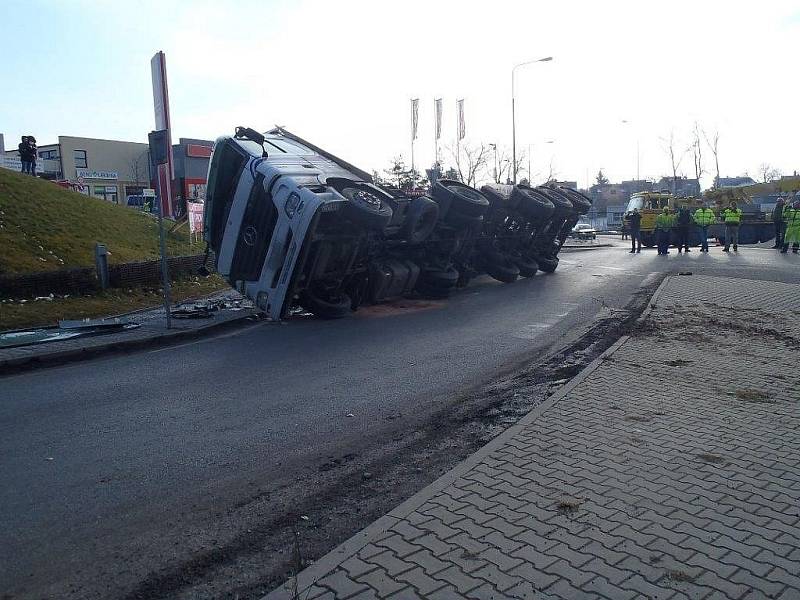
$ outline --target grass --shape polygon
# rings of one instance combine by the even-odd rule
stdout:
[[[142,212],[64,189],[48,181],[23,175],[0,167],[0,274],[15,274],[39,272],[74,267],[90,267],[94,265],[94,247],[96,242],[105,243],[111,254],[108,262],[114,264],[158,258],[158,230],[156,218]],[[167,235],[168,254],[174,256],[202,253],[204,246],[198,243],[189,244],[188,229]],[[174,224],[168,219],[165,223],[166,230]]]
[[[59,320],[91,318],[115,315],[145,308],[162,306],[162,297],[157,288],[135,288],[133,289],[113,289],[94,295],[63,298],[56,298],[51,301],[3,302],[0,306],[0,331],[41,326],[56,325]],[[213,275],[207,278],[199,277],[184,278],[174,281],[171,288],[173,303],[230,288],[220,276]]]

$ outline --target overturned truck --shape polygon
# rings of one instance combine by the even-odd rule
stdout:
[[[299,306],[323,318],[339,318],[364,305],[416,294],[432,298],[446,298],[454,288],[465,286],[473,278],[484,273],[504,283],[557,269],[559,252],[571,228],[590,207],[590,200],[575,190],[554,186],[494,185],[476,189],[453,180],[437,180],[428,195],[414,198],[374,185],[369,174],[279,127],[264,134],[240,126],[234,135],[217,139],[210,163],[205,208],[205,239],[215,255],[217,271],[270,318],[280,319]]]

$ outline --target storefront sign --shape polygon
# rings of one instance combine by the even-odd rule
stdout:
[[[187,156],[191,157],[202,158],[210,158],[212,151],[212,147],[208,146],[196,144],[188,144],[186,152]]]
[[[18,157],[4,156],[0,158],[0,166],[4,168],[17,171],[21,171],[22,166],[21,161]]]
[[[80,179],[95,179],[118,180],[118,172],[114,171],[101,171],[86,169],[76,169],[76,177]]]
[[[201,202],[187,202],[188,219],[189,223],[190,233],[203,233],[203,224],[204,204]]]

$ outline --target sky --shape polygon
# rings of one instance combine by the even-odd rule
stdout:
[[[442,159],[447,165],[456,135],[456,100],[465,99],[466,145],[492,144],[511,152],[511,75],[514,64],[551,55],[553,60],[516,69],[517,153],[530,152],[534,183],[550,173],[585,186],[601,169],[613,182],[636,177],[650,178],[672,175],[664,141],[672,136],[678,156],[690,146],[695,122],[710,135],[718,132],[721,176],[748,174],[758,179],[759,166],[765,163],[787,174],[800,170],[797,61],[800,54],[800,6],[796,1],[724,2],[714,0],[526,2],[450,0],[359,1],[199,0],[185,1],[1,0],[0,33],[5,46],[0,61],[0,126],[7,148],[15,146],[21,134],[35,134],[39,145],[56,142],[58,134],[145,142],[154,124],[149,58],[161,49],[166,55],[174,139],[186,137],[214,139],[243,124],[263,131],[278,124],[368,171],[386,169],[398,154],[411,164],[411,98],[420,98],[419,131],[415,146],[415,166],[429,167],[434,157],[434,98],[443,98]],[[704,188],[715,172],[710,150],[703,146]],[[686,153],[678,173],[694,177],[693,156]]]

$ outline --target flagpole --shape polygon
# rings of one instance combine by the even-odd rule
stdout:
[[[411,99],[411,125],[412,129],[411,138],[411,175],[413,180],[414,175],[415,163],[414,145],[415,135],[415,126],[414,103],[414,99]]]

